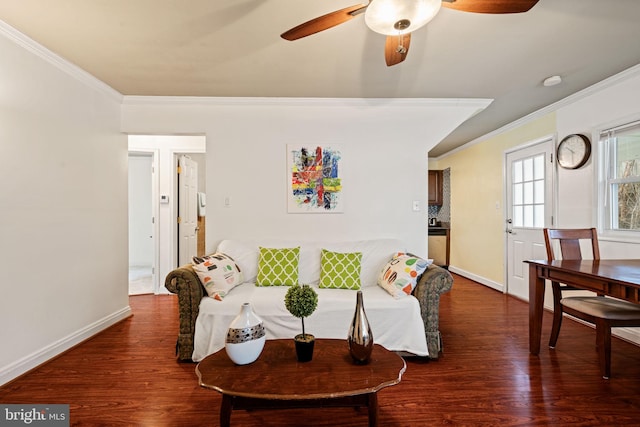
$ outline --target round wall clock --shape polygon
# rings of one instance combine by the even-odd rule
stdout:
[[[559,144],[557,150],[557,161],[560,166],[567,169],[577,169],[584,165],[589,159],[591,152],[591,146],[589,138],[581,134],[571,134],[562,139]]]

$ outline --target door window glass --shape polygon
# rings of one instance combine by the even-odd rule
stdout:
[[[539,228],[544,228],[544,218],[545,208],[544,204],[545,194],[545,157],[543,153],[535,156],[518,160],[512,163],[512,169],[513,227]]]

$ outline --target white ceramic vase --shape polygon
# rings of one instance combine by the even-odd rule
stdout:
[[[240,312],[230,324],[226,338],[225,349],[230,359],[235,363],[239,365],[249,364],[257,360],[263,349],[266,338],[266,334],[262,319],[255,314],[249,303],[244,303],[241,308]]]

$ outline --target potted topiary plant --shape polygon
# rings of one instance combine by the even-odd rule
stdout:
[[[304,318],[309,316],[315,311],[318,301],[318,297],[316,291],[308,285],[300,285],[296,284],[289,288],[285,296],[285,306],[292,315],[301,319],[302,323],[302,334],[298,334],[294,338],[297,358],[299,362],[306,362],[312,360],[315,337],[305,332]]]

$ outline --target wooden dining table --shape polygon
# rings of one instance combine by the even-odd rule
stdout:
[[[539,354],[540,348],[545,288],[545,280],[555,281],[586,290],[640,304],[640,259],[610,260],[599,260],[525,260],[529,265],[529,345],[530,353],[535,355]]]

